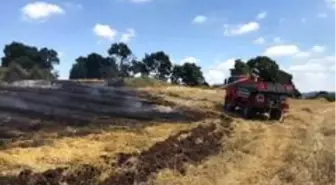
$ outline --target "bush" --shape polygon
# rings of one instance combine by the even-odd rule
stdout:
[[[51,80],[55,79],[55,76],[47,70],[42,69],[36,66],[35,66],[30,70],[28,71],[21,67],[20,65],[13,62],[14,63],[10,63],[8,67],[1,67],[0,70],[0,79],[1,81],[5,81],[10,83],[15,81],[26,80]]]
[[[28,78],[32,80],[38,80],[42,79],[47,80],[53,80],[54,78],[53,74],[51,73],[47,70],[42,69],[36,66],[35,66],[29,71],[29,75]]]
[[[3,70],[2,80],[9,82],[11,82],[19,80],[27,79],[29,77],[29,73],[19,65],[14,63],[10,63],[10,64],[7,68]]]

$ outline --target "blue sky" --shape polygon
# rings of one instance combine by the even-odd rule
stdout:
[[[67,78],[70,69],[76,58],[81,55],[86,55],[91,52],[95,52],[105,55],[108,48],[112,42],[125,41],[138,58],[142,58],[146,52],[165,51],[175,63],[182,63],[188,60],[196,63],[202,67],[206,80],[213,84],[222,82],[224,78],[228,76],[228,69],[232,67],[234,59],[239,58],[245,60],[258,55],[267,55],[277,61],[281,68],[293,74],[295,82],[299,89],[305,91],[325,89],[334,91],[335,85],[335,8],[332,0],[286,0],[280,1],[260,0],[256,1],[246,0],[211,0],[207,1],[183,0],[101,0],[97,1],[87,0],[48,0],[42,1],[22,0],[6,1],[0,7],[3,16],[0,17],[0,47],[13,41],[19,41],[39,47],[45,46],[56,49],[60,53],[61,63],[57,68],[62,78]]]

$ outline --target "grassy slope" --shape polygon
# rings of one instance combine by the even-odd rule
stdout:
[[[151,178],[149,184],[203,184],[263,184],[267,185],[288,184],[334,184],[335,162],[335,104],[317,100],[291,100],[291,111],[283,123],[276,123],[256,121],[247,121],[235,117],[233,124],[234,130],[229,140],[223,141],[224,147],[222,153],[211,157],[198,166],[187,166],[186,175],[183,176],[172,170],[164,170]],[[4,173],[14,173],[23,168],[31,168],[36,171],[42,171],[50,168],[73,164],[87,163],[107,169],[101,161],[101,155],[112,157],[119,152],[131,152],[145,149],[179,131],[185,129],[189,129],[195,125],[213,121],[220,122],[216,118],[212,120],[205,120],[198,122],[186,124],[180,123],[166,123],[158,125],[153,124],[140,128],[120,129],[113,126],[94,128],[100,132],[80,137],[58,137],[57,133],[53,135],[37,132],[31,139],[50,140],[45,145],[34,147],[21,148],[13,143],[6,149],[0,151],[0,170]],[[177,105],[189,106],[200,111],[219,111],[219,104],[223,101],[224,91],[220,90],[208,90],[193,88],[166,86],[150,87],[140,89],[162,97],[166,100],[170,101]],[[119,122],[128,122],[126,119]],[[82,131],[78,128],[77,132]]]

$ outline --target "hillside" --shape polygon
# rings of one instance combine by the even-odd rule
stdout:
[[[58,90],[46,90],[32,91],[5,87],[1,88],[1,100],[7,100],[10,96],[16,102],[15,96],[25,97],[24,101],[28,106],[16,106],[9,110],[7,105],[2,104],[2,119],[6,120],[0,126],[0,140],[1,144],[0,155],[0,184],[62,184],[102,184],[122,184],[185,185],[189,184],[202,185],[223,184],[304,185],[335,184],[335,103],[321,100],[290,100],[291,109],[283,123],[260,120],[244,120],[238,117],[223,114],[221,110],[225,91],[217,89],[192,88],[157,84],[151,87],[138,87],[133,91],[125,90],[122,96],[117,89],[95,92],[82,87]],[[123,101],[130,100],[133,109],[127,109]],[[51,109],[47,115],[43,110],[47,107],[58,107],[57,111]],[[67,114],[64,110],[71,110],[72,114]],[[38,98],[32,98],[38,91]],[[33,112],[37,113],[33,117],[29,116]],[[35,105],[33,111],[30,105]],[[112,98],[110,92],[114,92]],[[119,111],[119,106],[123,112]]]
[[[313,92],[303,93],[303,98],[306,99],[314,99],[323,98],[329,101],[335,101],[335,92],[320,91],[317,91]]]

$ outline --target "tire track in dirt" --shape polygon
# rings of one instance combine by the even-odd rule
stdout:
[[[99,183],[101,185],[130,185],[136,183],[145,183],[151,176],[164,169],[178,170],[181,174],[185,174],[185,164],[192,164],[197,165],[210,156],[218,154],[222,148],[222,140],[224,136],[229,137],[232,130],[231,125],[231,119],[223,120],[221,124],[212,123],[202,125],[190,130],[184,131],[172,136],[161,142],[159,142],[147,150],[140,153],[132,153],[128,154],[124,153],[119,154],[116,161],[112,162],[111,167],[117,171],[103,181]],[[65,168],[51,169],[41,173],[34,173],[29,170],[25,170],[15,177],[0,177],[0,184],[9,185],[19,184],[24,185],[57,185],[61,184],[74,185],[86,185],[97,184],[97,179],[102,172],[94,166],[88,165],[83,165],[78,168]],[[107,160],[108,165],[111,161]]]

